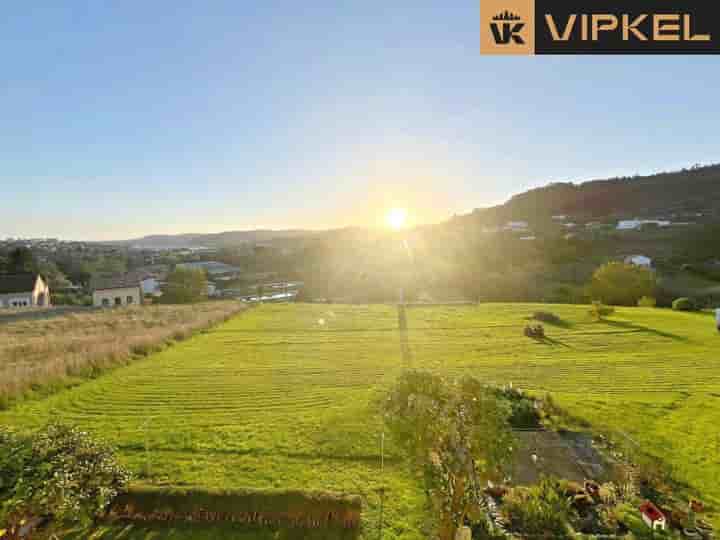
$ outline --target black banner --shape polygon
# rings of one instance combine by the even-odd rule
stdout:
[[[659,1],[655,0],[595,0],[588,2],[561,0],[535,0],[535,54],[720,54],[720,2],[713,0]]]

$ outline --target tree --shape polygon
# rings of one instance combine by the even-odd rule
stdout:
[[[11,251],[8,258],[7,268],[9,273],[34,273],[38,271],[38,265],[30,249],[23,247],[18,247]]]
[[[65,288],[69,286],[70,282],[65,275],[59,268],[55,262],[49,261],[39,265],[39,270],[40,272],[46,280],[52,290]]]
[[[639,299],[645,296],[655,297],[656,281],[654,273],[649,269],[617,262],[612,262],[604,265],[595,271],[590,287],[590,291],[593,299],[598,300],[610,305],[636,306]]]
[[[163,303],[179,304],[199,302],[207,298],[208,291],[207,286],[207,279],[205,271],[189,269],[177,268],[168,275],[161,299]]]
[[[468,519],[477,521],[481,518],[482,498],[480,477],[503,479],[512,453],[513,439],[509,423],[510,407],[497,393],[472,377],[451,381],[430,373],[410,371],[402,375],[393,388],[385,403],[385,421],[395,440],[416,470],[424,473],[426,491],[439,516],[438,533],[440,540],[453,540],[458,529]]]

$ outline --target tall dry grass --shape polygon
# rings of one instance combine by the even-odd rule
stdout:
[[[34,392],[49,392],[54,389],[97,374],[105,369],[119,365],[161,349],[174,340],[182,340],[197,332],[221,323],[243,310],[245,306],[234,300],[190,305],[160,305],[66,314],[52,318],[17,321],[0,324],[0,407],[7,407],[18,399]]]

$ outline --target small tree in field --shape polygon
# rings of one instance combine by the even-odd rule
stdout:
[[[595,271],[590,287],[590,291],[593,299],[600,300],[606,304],[613,305],[636,306],[640,297],[654,297],[656,286],[655,274],[649,269],[622,263],[612,262],[604,265]]]
[[[438,539],[443,540],[454,540],[458,528],[464,525],[466,519],[478,520],[482,517],[481,478],[503,479],[512,453],[513,439],[509,422],[511,411],[509,405],[490,389],[472,377],[451,381],[426,372],[410,371],[401,376],[392,390],[385,404],[385,421],[395,440],[408,457],[413,467],[424,474],[426,491],[438,514]]]
[[[163,289],[163,295],[161,299],[163,303],[176,304],[182,304],[198,302],[207,299],[208,292],[206,272],[199,270],[176,268],[167,276],[167,283]]]

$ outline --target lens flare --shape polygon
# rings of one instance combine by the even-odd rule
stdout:
[[[405,226],[407,217],[407,210],[400,208],[394,208],[387,214],[386,221],[389,227],[394,230],[400,230]]]

